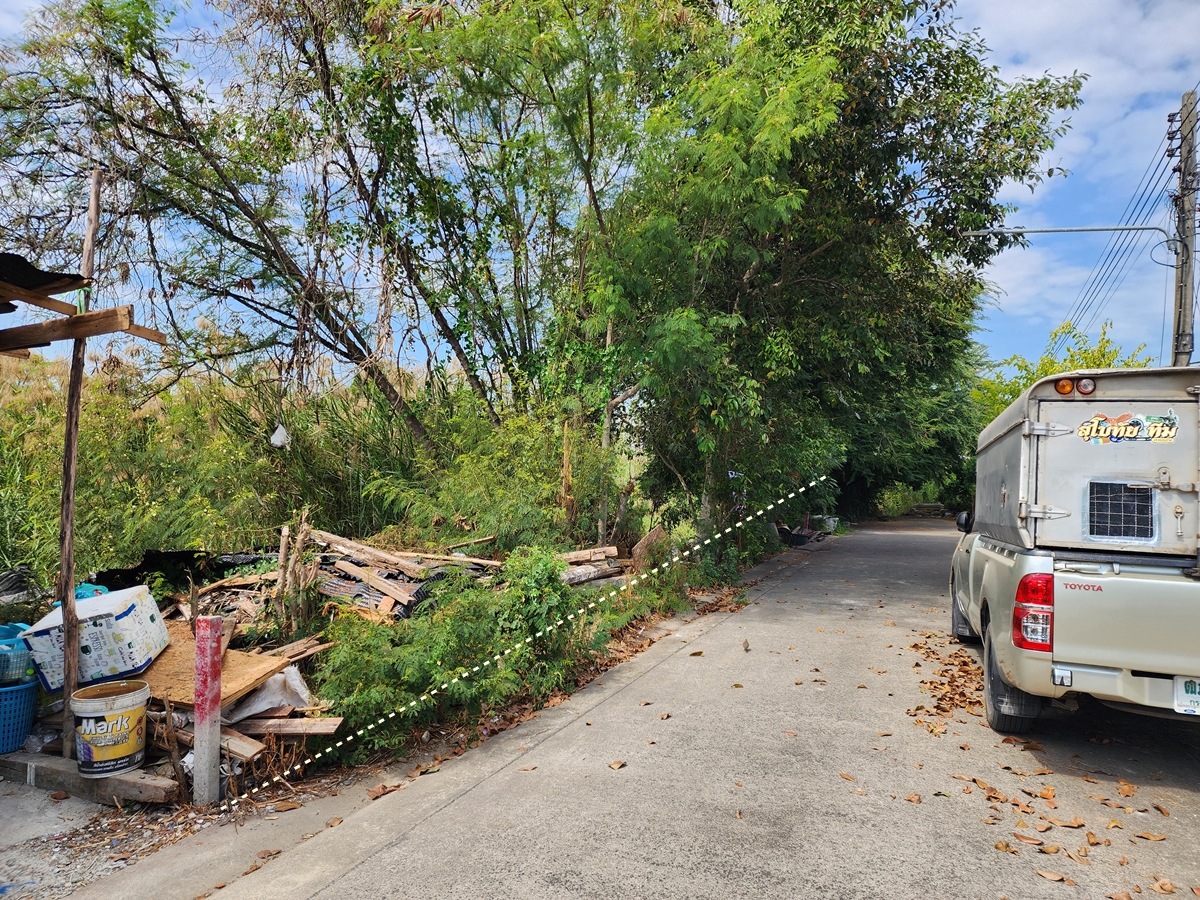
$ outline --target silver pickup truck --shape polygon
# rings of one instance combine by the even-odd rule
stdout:
[[[950,578],[952,633],[958,640],[983,642],[985,708],[989,724],[996,730],[1019,733],[1030,730],[1047,699],[1070,707],[1075,694],[1086,694],[1112,706],[1164,716],[1200,715],[1200,369],[1167,368],[1075,371],[1040,380],[1017,399],[980,434],[977,451],[977,487],[974,512],[959,515],[959,529],[965,532],[955,551]]]

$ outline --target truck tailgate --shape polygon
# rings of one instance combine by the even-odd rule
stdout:
[[[1119,574],[1111,564],[1097,564],[1093,571],[1055,571],[1053,657],[1056,663],[1100,666],[1168,675],[1200,676],[1200,583],[1185,576],[1175,568],[1119,566]]]

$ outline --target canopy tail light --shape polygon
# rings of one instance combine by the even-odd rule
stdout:
[[[1049,652],[1053,650],[1053,619],[1054,585],[1052,574],[1037,573],[1024,576],[1018,585],[1013,613],[1013,644],[1019,649]]]

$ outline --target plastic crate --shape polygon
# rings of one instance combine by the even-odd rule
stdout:
[[[0,754],[15,752],[21,749],[31,730],[36,710],[38,681],[0,689]]]

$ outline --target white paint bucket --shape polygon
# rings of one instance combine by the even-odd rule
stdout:
[[[87,778],[99,778],[130,771],[139,767],[144,760],[146,731],[146,705],[150,697],[150,686],[140,679],[97,684],[75,691],[71,698],[71,709],[75,724],[76,754],[80,775]]]

